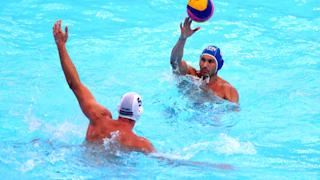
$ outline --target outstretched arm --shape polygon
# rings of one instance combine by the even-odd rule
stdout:
[[[76,96],[82,110],[85,115],[90,119],[90,123],[95,123],[96,120],[104,116],[110,116],[111,118],[111,113],[104,107],[97,103],[93,96],[87,87],[82,84],[79,77],[78,73],[66,50],[66,44],[68,37],[68,27],[65,27],[65,34],[62,30],[61,25],[61,19],[54,24],[53,29],[53,33],[55,40],[59,53],[61,65],[67,82],[69,86],[72,90]]]
[[[181,34],[178,41],[174,47],[171,54],[170,62],[173,69],[173,72],[180,75],[185,75],[189,73],[188,66],[185,61],[182,60],[184,47],[186,42],[186,39],[192,35],[194,33],[200,29],[200,27],[198,27],[192,30],[191,27],[190,28],[192,22],[191,18],[186,17],[184,22],[183,27],[181,22],[180,24]]]

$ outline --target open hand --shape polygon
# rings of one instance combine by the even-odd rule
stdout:
[[[67,25],[65,28],[65,33],[63,32],[61,28],[61,24],[62,20],[58,20],[58,21],[54,23],[53,28],[53,33],[57,46],[65,45],[66,41],[67,43],[68,35],[68,29]]]
[[[181,22],[180,24],[181,34],[180,38],[185,39],[189,37],[194,33],[200,29],[200,27],[198,27],[192,30],[191,27],[192,19],[190,17],[186,17],[184,22],[183,27]]]

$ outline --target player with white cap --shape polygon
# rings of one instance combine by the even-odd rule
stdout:
[[[151,142],[145,138],[136,135],[132,130],[136,122],[143,112],[141,96],[134,92],[130,92],[123,95],[118,106],[119,118],[116,120],[112,119],[112,116],[109,110],[97,102],[89,90],[80,80],[78,73],[67,52],[65,44],[66,44],[68,37],[68,30],[67,26],[64,33],[61,28],[61,20],[55,23],[53,27],[53,32],[55,40],[59,53],[61,65],[65,75],[68,84],[74,93],[84,114],[88,117],[90,121],[86,136],[86,141],[97,141],[106,138],[111,138],[111,132],[118,132],[117,140],[123,145],[133,150],[140,151],[147,153],[156,152]]]
[[[141,96],[134,92],[129,92],[122,96],[117,108],[120,117],[131,119],[135,121],[137,121],[141,115],[143,111],[142,103],[142,99]]]

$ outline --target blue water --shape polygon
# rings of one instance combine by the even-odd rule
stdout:
[[[193,23],[192,27],[201,26],[200,30],[189,38],[185,47],[184,59],[198,69],[199,55],[204,47],[210,44],[214,44],[221,48],[225,63],[218,75],[227,80],[238,90],[240,97],[240,109],[233,108],[231,103],[207,99],[198,87],[187,79],[173,77],[169,61],[171,51],[180,34],[179,23],[185,19],[187,0],[160,0],[140,1],[120,0],[71,2],[71,1],[12,0],[1,2],[0,15],[0,173],[4,179],[197,179],[320,179],[320,4],[318,0],[291,0],[258,2],[251,0],[239,2],[235,0],[221,1],[214,1],[215,9],[213,17],[205,23]],[[144,113],[133,130],[139,135],[148,138],[154,145],[160,154],[178,161],[173,163],[156,159],[137,152],[124,152],[111,145],[113,141],[106,139],[104,145],[90,144],[84,142],[88,121],[81,111],[75,97],[67,85],[60,65],[59,58],[52,34],[52,24],[59,19],[63,19],[62,24],[69,26],[68,52],[78,70],[81,80],[91,91],[97,100],[111,111],[114,118],[117,118],[116,106],[122,94],[129,91],[135,91],[142,95],[144,102]],[[211,163],[227,163],[234,167],[235,171],[226,171],[203,166],[192,166],[180,164],[178,160],[183,160]]]

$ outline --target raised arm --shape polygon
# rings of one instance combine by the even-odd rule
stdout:
[[[65,34],[62,30],[61,25],[61,19],[54,24],[53,29],[53,33],[58,50],[60,58],[61,65],[67,82],[69,86],[74,93],[77,99],[84,114],[90,119],[90,123],[95,123],[96,120],[105,116],[110,116],[111,118],[111,113],[104,107],[97,103],[95,99],[87,87],[82,84],[79,77],[78,73],[66,50],[66,44],[68,37],[68,27],[65,27]]]
[[[185,61],[182,60],[184,47],[186,42],[186,39],[192,35],[194,33],[200,29],[200,27],[198,27],[192,30],[191,28],[191,24],[192,22],[191,18],[186,17],[184,22],[183,27],[181,22],[180,24],[181,34],[178,41],[174,47],[171,54],[170,62],[174,73],[177,74],[181,75],[185,75],[189,73],[189,68]]]

